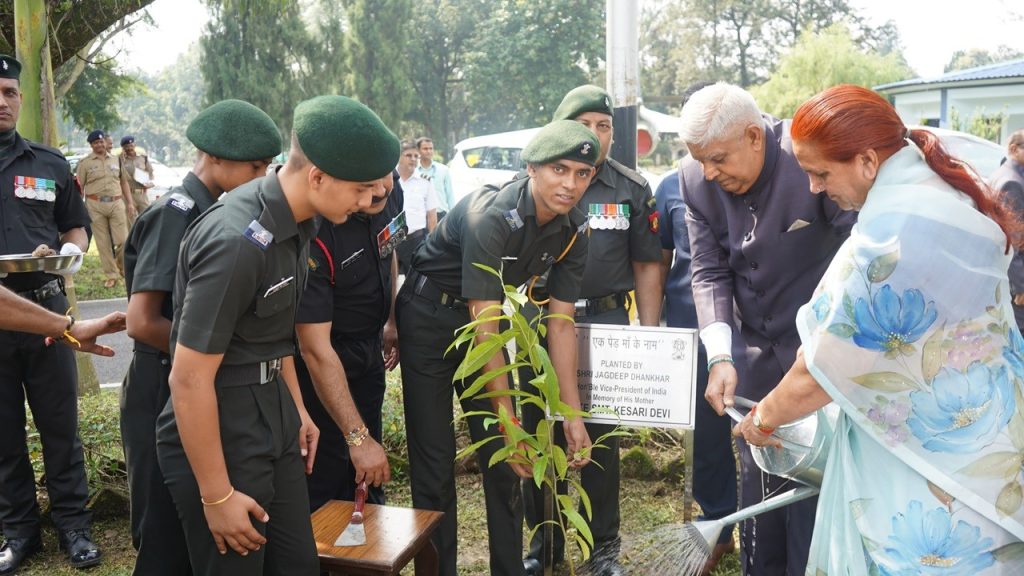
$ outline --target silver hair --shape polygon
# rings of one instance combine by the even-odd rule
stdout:
[[[745,89],[723,82],[719,82],[698,90],[688,99],[681,112],[681,128],[679,136],[688,145],[706,146],[713,142],[730,136],[739,129],[743,129],[752,124],[758,126],[762,124],[761,112],[753,97]]]

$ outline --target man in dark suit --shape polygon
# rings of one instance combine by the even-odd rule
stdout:
[[[848,234],[857,215],[841,211],[825,194],[811,194],[807,177],[793,156],[786,123],[761,113],[752,97],[740,88],[720,82],[697,91],[683,108],[681,137],[691,153],[682,163],[680,187],[687,209],[686,219],[692,254],[692,285],[702,339],[707,351],[709,376],[705,397],[720,415],[736,393],[757,401],[774,388],[794,362],[800,343],[795,324],[796,310],[807,301],[835,253]],[[741,524],[741,557],[744,573],[762,576],[803,574],[813,528],[816,501],[811,499],[760,516]],[[738,439],[741,464],[740,509],[787,488],[788,480],[763,473],[753,461],[749,447]],[[733,327],[742,335],[747,370],[740,381],[731,355]]]
[[[1003,163],[990,177],[990,184],[993,190],[1000,192],[1004,201],[1020,216],[1024,214],[1024,129],[1020,129],[1011,134],[1007,147],[1007,158]],[[1008,272],[1011,290],[1013,294],[1013,309],[1018,327],[1024,330],[1024,254],[1016,252],[1011,262]]]

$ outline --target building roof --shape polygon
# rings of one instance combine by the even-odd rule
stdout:
[[[1024,81],[1024,59],[1009,61],[950,72],[939,76],[928,78],[917,78],[885,84],[874,87],[877,91],[904,91],[908,88],[920,86],[932,88],[936,85],[943,85],[963,83],[1005,83],[1001,80],[1017,78]]]

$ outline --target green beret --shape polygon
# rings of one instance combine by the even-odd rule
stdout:
[[[567,93],[553,115],[553,120],[572,120],[586,112],[597,112],[613,116],[613,108],[611,98],[605,90],[593,85],[585,85],[575,88]]]
[[[400,158],[400,141],[368,107],[348,97],[332,95],[318,97],[299,103],[294,112],[293,129],[299,145],[306,156],[316,167],[337,179],[356,182],[365,182],[378,179],[391,173]]]
[[[0,78],[5,78],[18,80],[19,78],[22,66],[20,62],[14,57],[4,54],[0,54]]]
[[[531,164],[543,164],[562,159],[574,160],[594,166],[598,159],[600,151],[600,144],[593,132],[578,122],[571,120],[556,120],[547,125],[540,130],[521,152],[521,158]]]
[[[222,159],[234,161],[251,161],[271,158],[279,154],[282,146],[280,132],[272,119],[261,109],[245,101],[228,99],[216,103],[200,112],[187,127],[186,136],[199,150]]]

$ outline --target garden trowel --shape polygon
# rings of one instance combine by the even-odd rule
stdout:
[[[339,547],[360,546],[366,544],[366,538],[363,520],[363,510],[367,494],[367,486],[365,480],[358,485],[355,495],[354,508],[350,522],[337,539],[334,545]]]

